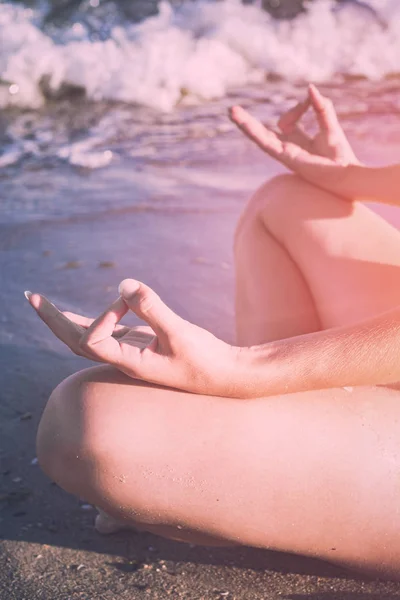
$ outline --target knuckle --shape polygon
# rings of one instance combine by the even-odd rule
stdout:
[[[247,134],[251,134],[252,130],[252,126],[251,124],[247,122],[243,122],[242,124],[241,122],[240,128],[243,132]]]
[[[79,339],[78,346],[78,350],[80,353],[85,352],[89,350],[91,346],[90,342],[87,336],[85,335]]]
[[[137,299],[137,306],[142,313],[145,314],[149,313],[152,309],[154,305],[155,299],[157,299],[157,295],[147,290],[141,294]]]
[[[278,126],[285,126],[287,124],[288,120],[288,116],[287,114],[282,114],[278,120]]]
[[[282,148],[284,153],[292,157],[296,156],[298,153],[298,149],[296,145],[289,141],[284,141],[282,144]]]

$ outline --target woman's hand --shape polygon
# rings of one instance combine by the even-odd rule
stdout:
[[[347,172],[346,167],[360,164],[355,155],[338,120],[333,104],[329,99],[322,96],[315,86],[310,85],[307,98],[279,118],[278,126],[281,132],[277,133],[268,128],[242,108],[238,106],[233,107],[230,112],[231,120],[253,141],[266,153],[305,179],[318,186],[336,193],[340,193],[340,180],[345,177]],[[298,123],[310,107],[314,110],[320,130],[314,138],[308,136]]]
[[[44,297],[38,294],[28,295],[29,301],[40,317],[60,340],[70,347],[73,352],[89,359],[110,364],[132,377],[157,384],[202,394],[241,397],[247,393],[239,384],[238,358],[240,350],[218,339],[208,332],[182,319],[166,306],[155,292],[144,284],[129,279],[122,282],[119,289],[121,296],[99,317],[93,321],[72,313],[62,313]],[[122,328],[117,323],[130,309],[149,325],[152,329]]]
[[[146,345],[151,342],[155,335],[154,331],[148,326],[140,326],[130,327],[117,324],[114,329],[112,336],[116,339],[120,339],[130,332],[131,336],[135,334],[137,338],[137,343]],[[69,311],[65,311],[61,313],[71,322],[78,326],[79,334],[83,335],[88,328],[92,325],[95,320],[94,318],[89,318]],[[48,303],[48,300],[43,297],[43,301]]]

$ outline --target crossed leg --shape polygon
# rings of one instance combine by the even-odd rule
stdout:
[[[400,232],[362,204],[353,205],[308,183],[293,175],[283,175],[273,179],[260,188],[250,200],[239,222],[235,240],[235,253],[237,277],[236,306],[238,342],[242,345],[256,344],[361,321],[400,305]]]
[[[306,554],[350,565],[396,573],[400,565],[400,398],[398,392],[384,387],[324,390],[249,400],[208,397],[158,387],[133,380],[108,366],[85,370],[60,383],[47,404],[38,433],[38,456],[43,469],[66,490],[86,498],[116,518],[167,537],[200,543],[242,544]],[[364,207],[350,205],[291,176],[274,178],[254,195],[239,223],[235,246],[237,273],[237,324],[239,344],[254,344],[363,319],[400,303],[400,234]]]

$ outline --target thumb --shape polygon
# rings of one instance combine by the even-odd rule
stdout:
[[[120,295],[131,310],[151,327],[157,335],[170,332],[178,326],[183,320],[171,310],[150,287],[142,283],[132,279],[125,279],[120,284],[118,290]]]

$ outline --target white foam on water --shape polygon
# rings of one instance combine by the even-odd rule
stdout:
[[[375,80],[394,72],[400,72],[400,4],[397,0],[371,0],[370,5],[377,9],[386,27],[368,10],[347,5],[339,10],[331,10],[336,5],[330,0],[315,0],[310,6],[308,13],[300,15],[293,21],[275,21],[256,5],[242,5],[239,0],[203,1],[199,0],[173,9],[167,1],[161,1],[159,14],[140,23],[114,27],[106,41],[92,41],[84,25],[77,23],[50,36],[40,29],[40,13],[10,4],[0,4],[0,78],[4,81],[0,88],[0,106],[38,107],[45,101],[38,84],[46,77],[50,89],[56,92],[64,83],[83,87],[91,100],[112,100],[142,104],[166,111],[170,110],[185,96],[199,101],[222,97],[233,87],[263,81],[266,73],[276,73],[289,80],[328,81],[337,73],[363,76]]]
[[[101,168],[106,166],[113,160],[113,153],[109,150],[96,151],[95,149],[98,145],[101,146],[102,140],[94,136],[89,136],[86,139],[70,144],[64,146],[57,151],[57,155],[60,159],[65,160],[71,165],[83,167],[91,169]]]

